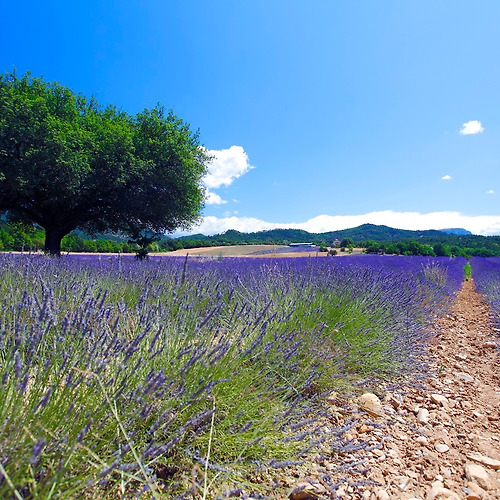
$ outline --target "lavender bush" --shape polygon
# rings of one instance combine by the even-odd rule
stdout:
[[[472,274],[477,291],[484,295],[493,308],[494,311],[497,317],[497,323],[500,319],[500,257],[474,257],[470,259]]]
[[[462,259],[372,256],[335,259],[226,259],[218,260],[162,258],[139,263],[127,257],[67,257],[60,259],[0,255],[2,311],[0,317],[0,493],[3,498],[39,498],[80,496],[100,498],[146,494],[157,498],[244,490],[264,493],[269,486],[260,479],[272,469],[299,462],[325,442],[315,421],[315,401],[346,379],[376,375],[393,377],[422,370],[419,359],[432,319],[449,305],[449,298],[459,287],[463,276]],[[341,430],[337,432],[336,450],[343,447]]]

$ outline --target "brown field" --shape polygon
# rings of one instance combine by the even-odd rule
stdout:
[[[188,254],[192,256],[217,257],[327,257],[327,252],[319,252],[312,249],[305,249],[301,252],[297,251],[285,252],[276,250],[287,248],[281,245],[236,245],[230,246],[205,247],[179,250],[172,252],[153,255],[182,256]],[[355,248],[352,255],[362,253],[362,249]],[[338,250],[337,256],[345,256],[350,254],[347,252],[341,252]],[[255,252],[267,251],[267,253],[257,253]]]
[[[319,252],[312,249],[304,249],[304,251],[293,251],[289,252],[281,251],[276,251],[287,247],[281,245],[235,245],[229,246],[202,247],[189,249],[184,249],[171,252],[150,252],[148,255],[158,257],[182,256],[205,257],[255,257],[273,258],[288,257],[325,257],[329,255],[325,252]],[[127,254],[107,253],[62,252],[62,255],[78,255],[87,256],[92,255],[106,257],[116,256],[120,255],[123,257],[130,256],[134,256],[134,253]],[[351,255],[359,255],[363,253],[363,248],[354,248],[352,254],[345,252],[341,252],[337,248],[337,257],[341,257]],[[11,254],[27,254],[31,252],[6,251],[0,253]],[[37,254],[43,255],[43,252],[38,251]],[[267,253],[256,253],[265,251]]]

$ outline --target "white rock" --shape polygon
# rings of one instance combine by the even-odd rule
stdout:
[[[383,415],[382,404],[379,398],[375,394],[371,393],[365,393],[358,398],[358,404],[360,408],[368,413],[372,416],[378,417]]]
[[[479,500],[483,498],[485,492],[480,486],[473,482],[469,481],[467,484],[467,489]],[[468,500],[472,500],[475,498],[471,495],[468,495]]]
[[[420,423],[427,423],[429,420],[429,412],[428,410],[424,408],[420,408],[417,415],[417,421]]]
[[[432,487],[426,497],[426,500],[438,500],[436,499],[442,500],[446,499],[449,500],[460,500],[460,498],[457,494],[450,490],[444,487],[443,483],[440,481],[436,481],[432,483]]]
[[[390,497],[386,490],[382,489],[380,489],[376,492],[376,496],[377,500],[390,500]]]
[[[448,399],[444,396],[440,394],[431,394],[430,398],[434,403],[442,406],[446,406],[448,403]]]
[[[448,451],[449,451],[449,446],[448,446],[445,444],[436,444],[435,447],[436,451],[437,451],[440,453],[444,453]]]
[[[480,454],[474,453],[470,454],[466,454],[467,458],[486,466],[495,470],[500,470],[500,461]]]
[[[398,487],[401,491],[405,491],[407,490],[410,483],[410,478],[407,476],[401,476],[397,478]]]
[[[462,380],[469,383],[474,381],[474,378],[471,376],[463,372],[457,372],[453,374]]]
[[[466,476],[469,481],[477,483],[479,486],[485,490],[490,490],[491,486],[490,480],[486,471],[481,465],[475,463],[467,462],[464,467]]]
[[[418,436],[415,441],[420,444],[424,445],[428,443],[428,439],[424,436]]]

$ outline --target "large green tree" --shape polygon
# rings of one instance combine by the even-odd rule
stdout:
[[[37,224],[46,230],[45,251],[51,254],[60,254],[61,238],[78,227],[89,232],[118,231],[131,235],[144,234],[153,235],[190,227],[199,220],[204,198],[202,179],[205,174],[209,158],[200,143],[198,133],[193,133],[187,124],[160,105],[132,116],[114,107],[102,107],[95,100],[76,93],[64,86],[27,75],[0,74],[0,214],[6,212],[12,217]]]

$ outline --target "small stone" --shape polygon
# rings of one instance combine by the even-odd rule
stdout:
[[[463,361],[467,359],[467,355],[462,353],[460,353],[455,355],[456,358]]]
[[[496,343],[491,341],[487,341],[482,344],[483,349],[484,348],[496,348]]]
[[[376,495],[377,500],[390,500],[390,497],[386,490],[382,489],[378,489],[380,490],[377,490]]]
[[[488,474],[484,468],[480,465],[475,463],[467,462],[464,467],[466,476],[469,481],[477,483],[479,486],[485,490],[489,490],[491,488],[491,484],[489,479]]]
[[[430,399],[436,404],[440,405],[444,407],[448,404],[448,400],[445,396],[438,394],[431,394]]]
[[[435,447],[436,451],[437,451],[440,453],[444,453],[448,451],[449,451],[449,446],[445,444],[436,444]]]
[[[325,487],[318,482],[313,480],[304,480],[306,481],[301,481],[295,485],[289,495],[289,500],[315,500],[322,497],[327,491]]]
[[[466,500],[482,500],[482,496],[479,495],[474,492],[468,488],[464,487],[462,489],[463,491],[466,495]]]
[[[377,417],[381,417],[383,413],[382,410],[382,405],[380,400],[375,394],[371,393],[365,393],[358,398],[358,403],[360,408],[365,411],[372,416]]]
[[[331,405],[336,405],[338,401],[338,394],[334,391],[327,395],[326,402]]]
[[[428,443],[428,439],[424,436],[418,436],[415,441],[420,444],[424,445]]]
[[[464,381],[468,383],[475,381],[473,380],[475,379],[471,376],[463,372],[456,372],[454,375]]]
[[[445,466],[440,466],[440,468],[441,474],[447,478],[450,478],[452,474],[452,473],[450,468]]]
[[[429,420],[429,412],[428,410],[424,408],[420,408],[417,414],[417,421],[420,423],[427,423]]]
[[[397,485],[400,490],[404,492],[405,491],[407,490],[410,483],[410,478],[407,476],[401,476],[396,478],[398,485]]]
[[[460,498],[457,494],[450,490],[444,487],[443,483],[440,481],[436,481],[432,483],[432,487],[426,497],[426,500],[460,500]]]
[[[466,455],[469,459],[479,463],[495,470],[500,470],[500,461],[480,454],[472,453],[473,454],[468,454]]]
[[[402,403],[400,399],[393,395],[391,395],[389,399],[389,403],[396,409],[398,409],[401,405]]]
[[[467,496],[467,500],[476,500],[476,499],[480,500],[484,497],[485,491],[477,484],[475,482],[469,481],[467,484],[467,489],[472,493],[470,494],[475,496]]]

